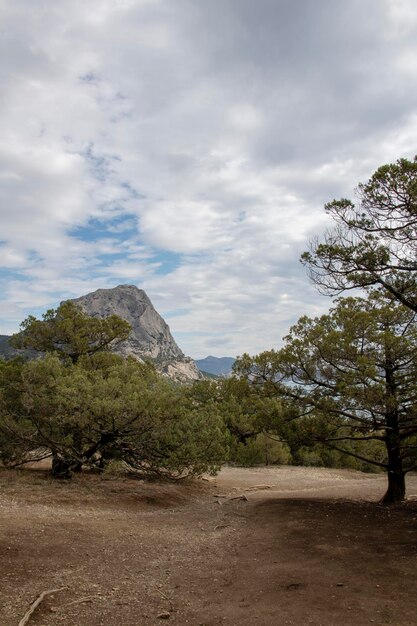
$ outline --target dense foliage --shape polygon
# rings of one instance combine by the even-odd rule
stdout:
[[[91,357],[84,357],[75,364],[64,364],[56,355],[48,355],[42,359],[29,361],[18,368],[19,408],[11,412],[12,383],[10,375],[2,386],[2,413],[0,421],[0,431],[3,439],[13,443],[13,455],[9,446],[1,451],[4,460],[24,457],[29,449],[46,448],[53,453],[55,476],[68,477],[82,465],[103,468],[109,461],[117,459],[143,474],[155,474],[173,477],[181,477],[214,470],[224,460],[224,430],[222,420],[212,407],[194,406],[190,403],[185,389],[174,385],[157,374],[152,366],[109,354],[98,354]],[[3,366],[10,374],[15,364],[9,363]]]
[[[73,472],[87,466],[103,469],[116,459],[132,470],[148,475],[155,474],[176,478],[214,471],[225,458],[225,431],[221,417],[212,404],[191,402],[187,390],[161,377],[150,364],[144,364],[132,359],[124,359],[109,351],[117,342],[128,338],[130,325],[113,315],[104,319],[88,316],[71,302],[65,302],[55,311],[50,309],[40,321],[31,316],[21,324],[22,331],[12,339],[14,346],[39,351],[43,356],[26,362],[18,359],[0,363],[0,458],[6,463],[16,463],[52,453],[52,471],[55,477],[69,478]]]

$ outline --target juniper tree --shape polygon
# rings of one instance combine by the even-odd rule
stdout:
[[[101,460],[105,462],[115,459],[123,460],[132,468],[144,474],[157,474],[176,478],[215,470],[225,458],[225,430],[220,416],[213,406],[197,406],[190,403],[185,389],[161,377],[151,365],[113,355],[97,354],[91,357],[81,357],[76,364],[65,364],[55,355],[48,355],[44,358],[27,362],[21,372],[21,404],[25,422],[5,407],[0,416],[0,428],[6,424],[9,437],[18,437],[34,446],[42,446],[51,450],[55,461],[54,476],[69,479],[72,472],[81,465],[94,466]]]

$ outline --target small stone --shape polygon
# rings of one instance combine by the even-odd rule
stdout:
[[[170,617],[170,613],[168,611],[158,614],[157,617],[159,619],[169,619]]]

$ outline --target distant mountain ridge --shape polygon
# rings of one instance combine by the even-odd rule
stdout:
[[[216,376],[226,376],[230,375],[233,366],[235,362],[235,358],[231,357],[220,357],[208,356],[203,359],[199,359],[195,360],[195,362],[200,371],[215,375]]]
[[[10,345],[10,340],[11,336],[7,335],[0,335],[0,358],[4,358],[5,360],[12,359],[17,357],[30,358],[34,358],[38,354],[36,351],[28,349],[16,349]]]
[[[0,335],[0,356],[6,359],[11,359],[17,356],[22,352],[15,349],[11,346],[9,342],[10,336],[6,335]]]

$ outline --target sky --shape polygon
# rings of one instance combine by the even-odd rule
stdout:
[[[182,351],[193,357],[253,354],[282,345],[282,338],[300,316],[325,313],[332,301],[316,292],[298,259],[311,240],[330,226],[322,207],[333,198],[353,197],[357,182],[365,182],[379,166],[417,153],[417,7],[415,0],[79,0],[0,0],[0,333],[12,334],[30,313],[38,316],[63,300],[120,284],[132,284],[144,289],[168,324]]]

